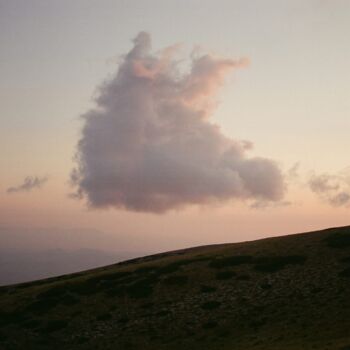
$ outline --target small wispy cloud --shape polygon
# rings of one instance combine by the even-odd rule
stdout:
[[[308,184],[312,192],[316,194],[323,200],[327,202],[331,205],[337,207],[350,207],[350,174],[349,170],[342,172],[338,174],[326,174],[326,173],[318,175],[314,174],[311,177]]]
[[[20,185],[9,187],[6,192],[9,194],[21,192],[28,192],[34,189],[37,189],[42,187],[48,180],[48,176],[41,177],[35,176],[27,176]]]
[[[295,162],[288,170],[286,175],[287,177],[290,181],[294,181],[298,179],[300,175],[299,176],[300,168],[300,162]]]

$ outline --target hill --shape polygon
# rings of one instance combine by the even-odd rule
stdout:
[[[344,227],[242,243],[207,246],[160,254],[132,260],[89,271],[28,283],[0,288],[0,349],[116,349],[165,350],[180,349],[295,350],[350,350],[350,227]]]

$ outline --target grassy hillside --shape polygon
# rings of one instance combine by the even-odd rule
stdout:
[[[19,285],[0,288],[0,349],[118,349],[163,350],[182,349],[292,350],[325,349],[350,350],[350,226],[316,232],[281,237],[243,243],[201,247],[142,258],[81,273]]]

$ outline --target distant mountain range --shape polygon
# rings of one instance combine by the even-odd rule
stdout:
[[[113,234],[109,234],[91,229],[30,228],[20,227],[12,227],[0,226],[0,285],[11,284],[56,276],[94,268],[124,260],[142,256],[149,254],[150,250],[140,251],[136,249],[131,250],[127,248],[129,238],[121,235]]]
[[[101,250],[85,249],[71,250],[57,249],[39,250],[35,251],[31,250],[27,251],[17,250],[4,250],[0,248],[0,285],[5,285],[45,278],[71,273],[94,268],[124,260],[139,256],[146,254],[131,252],[110,252]]]

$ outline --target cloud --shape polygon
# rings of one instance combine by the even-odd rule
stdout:
[[[311,191],[318,195],[321,199],[329,203],[330,205],[338,207],[343,206],[350,206],[350,171],[345,171],[339,174],[333,175],[328,174],[312,175],[308,183]]]
[[[9,187],[6,192],[9,194],[20,192],[28,192],[34,189],[40,188],[47,182],[48,178],[48,177],[27,176],[24,180],[23,183],[17,186],[13,187]]]
[[[290,167],[287,173],[287,177],[292,181],[296,181],[299,177],[300,166],[300,162],[295,162],[294,165]]]
[[[166,48],[156,55],[151,53],[151,39],[149,34],[142,32],[134,40],[134,46],[124,57],[115,76],[100,87],[96,101],[96,107],[83,115],[84,123],[76,154],[76,166],[71,175],[72,182],[76,187],[76,195],[86,198],[90,206],[96,208],[116,207],[128,210],[159,213],[193,204],[204,204],[232,199],[245,199],[269,201],[279,201],[283,196],[285,187],[282,174],[274,161],[261,157],[248,157],[247,153],[252,147],[252,142],[235,140],[224,135],[219,126],[209,121],[216,104],[216,94],[229,71],[244,67],[247,63],[246,59],[235,60],[207,55],[191,55],[189,72],[180,72],[175,57],[177,46]]]

